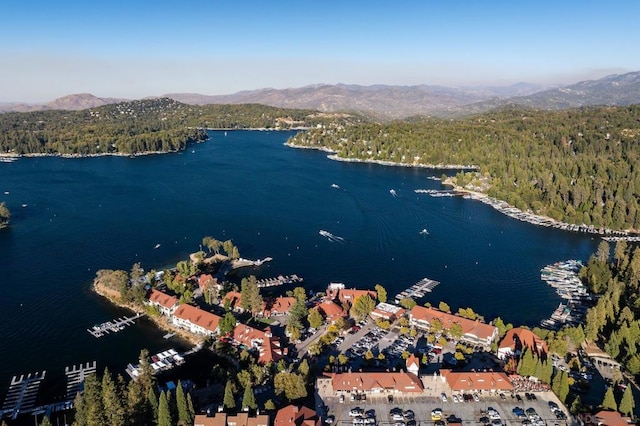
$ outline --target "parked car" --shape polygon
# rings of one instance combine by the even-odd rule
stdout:
[[[359,417],[363,415],[364,410],[359,407],[355,407],[349,411],[349,416],[352,417]]]
[[[447,397],[445,393],[441,393],[441,399],[443,402],[447,402]]]

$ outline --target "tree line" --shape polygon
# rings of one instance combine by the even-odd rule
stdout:
[[[409,122],[401,121],[385,124],[365,123],[356,125],[314,129],[296,134],[289,141],[296,145],[331,148],[340,157],[414,164],[478,166],[479,172],[490,184],[487,194],[520,208],[567,222],[619,229],[640,229],[640,170],[636,166],[640,158],[638,120],[640,116],[640,105],[623,107],[594,107],[556,111],[544,111],[507,108],[464,119],[451,120],[429,119]]]

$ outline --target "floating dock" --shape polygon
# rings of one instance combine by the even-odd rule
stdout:
[[[20,413],[31,411],[35,406],[38,390],[41,383],[44,380],[46,371],[41,373],[37,372],[36,373],[18,376],[14,376],[11,381],[7,395],[0,411],[0,416],[11,413],[11,417],[14,421]]]
[[[97,338],[98,338],[110,333],[115,333],[122,330],[126,327],[134,324],[136,319],[137,319],[144,315],[139,313],[134,316],[130,317],[123,317],[97,325],[93,326],[93,328],[87,330],[90,334]]]
[[[428,293],[432,291],[441,282],[427,278],[423,278],[415,284],[402,292],[395,296],[396,303],[400,303],[401,300],[408,297],[415,300],[424,297]]]
[[[257,286],[260,288],[278,286],[282,285],[302,282],[303,278],[295,274],[286,276],[279,275],[279,277],[262,279],[257,281]]]
[[[78,392],[82,391],[82,385],[86,377],[90,374],[96,374],[96,361],[84,363],[77,366],[65,367],[65,375],[67,380],[66,395],[67,400],[73,400]]]

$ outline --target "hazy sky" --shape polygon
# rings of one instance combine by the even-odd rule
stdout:
[[[318,83],[379,84],[426,84],[456,86],[510,84],[523,81],[546,84],[568,83],[639,70],[640,1],[620,0],[606,1],[576,0],[494,1],[488,0],[342,1],[144,0],[3,0],[0,4],[0,101],[42,102],[73,93],[91,93],[97,96],[135,98],[177,92],[224,94],[267,87],[286,88]]]

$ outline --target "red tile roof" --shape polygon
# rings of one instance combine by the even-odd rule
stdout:
[[[423,387],[422,382],[415,374],[403,372],[356,372],[354,373],[336,373],[329,376],[332,377],[332,385],[334,391],[371,391],[394,390],[407,393],[414,392],[423,392]]]
[[[545,355],[548,353],[548,348],[546,342],[528,329],[518,327],[511,329],[506,333],[499,346],[499,350],[510,350],[513,354],[517,351],[521,351],[526,347],[531,351],[538,354],[538,356]]]
[[[630,423],[630,418],[622,416],[619,412],[615,411],[604,411],[604,410],[594,414],[599,423],[600,424],[608,426],[628,426]]]
[[[305,406],[300,406],[290,405],[279,410],[276,415],[274,422],[274,426],[321,426],[321,420],[315,411]]]
[[[217,281],[212,275],[208,274],[201,274],[198,281],[199,287],[205,290],[207,286],[217,284]]]
[[[286,355],[287,349],[281,347],[279,339],[272,336],[269,327],[263,331],[259,330],[244,324],[238,324],[233,331],[233,338],[236,344],[240,344],[250,349],[257,349],[258,353],[258,362],[262,364],[278,361]]]
[[[173,316],[180,319],[188,321],[193,324],[201,327],[211,332],[216,332],[221,317],[193,306],[185,304],[178,307]]]
[[[234,291],[228,291],[223,298],[223,305],[227,299],[228,301],[229,299],[229,306],[230,306],[232,310],[237,308],[242,309],[241,305],[242,303],[242,296],[240,292]]]
[[[296,302],[296,297],[289,297],[281,296],[269,302],[265,302],[263,306],[263,315],[268,316],[275,314],[284,314],[289,313]]]
[[[513,390],[513,386],[504,372],[454,372],[450,370],[441,370],[441,374],[446,380],[452,391],[462,392],[471,391],[479,391],[483,390],[488,391],[509,391]]]
[[[431,307],[429,308],[418,305],[411,309],[411,315],[413,319],[425,321],[430,323],[435,319],[439,319],[442,323],[445,330],[449,330],[454,323],[458,323],[462,328],[464,335],[471,335],[483,340],[486,340],[497,334],[497,327],[481,322],[478,320],[472,320],[455,315],[443,312]]]
[[[149,301],[155,304],[157,304],[165,308],[170,309],[178,303],[178,299],[174,296],[170,296],[165,293],[155,289],[152,289],[149,297]]]
[[[377,292],[372,290],[365,290],[351,289],[339,288],[337,287],[333,288],[330,286],[327,290],[327,299],[332,300],[338,299],[342,303],[347,302],[352,305],[357,298],[363,295],[369,295],[375,302],[377,299]]]
[[[234,416],[223,413],[217,413],[212,417],[208,417],[205,415],[196,415],[194,421],[194,426],[229,426],[231,425],[236,426],[269,426],[269,415],[259,415],[250,417],[248,413],[242,412]]]
[[[326,300],[319,304],[317,308],[321,310],[325,315],[327,320],[331,322],[336,320],[339,318],[347,317],[347,313],[343,310],[341,306],[330,300]]]
[[[406,365],[407,369],[411,368],[416,368],[416,366],[419,370],[419,361],[417,357],[413,354],[410,354],[406,361]]]

